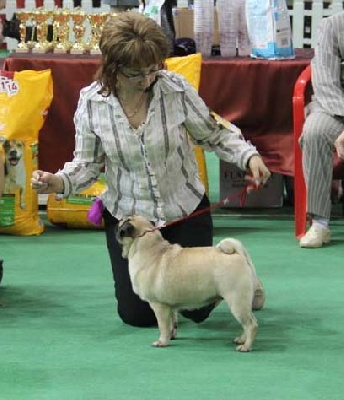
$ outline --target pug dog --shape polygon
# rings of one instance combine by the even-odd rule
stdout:
[[[258,327],[257,321],[252,312],[252,308],[262,308],[265,300],[265,295],[263,287],[257,276],[253,263],[242,243],[236,239],[228,238],[221,241],[217,246],[209,247],[184,248],[177,244],[172,244],[163,238],[158,228],[154,227],[149,221],[140,216],[131,216],[120,221],[117,228],[116,237],[118,241],[122,246],[122,257],[128,258],[130,278],[134,292],[143,300],[149,303],[156,316],[160,333],[160,338],[151,344],[156,347],[165,347],[176,335],[176,311],[183,309],[196,309],[217,301],[225,300],[231,312],[243,328],[242,334],[234,339],[237,351],[244,352],[250,351],[256,336]]]

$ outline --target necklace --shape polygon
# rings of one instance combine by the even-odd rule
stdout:
[[[123,103],[119,96],[118,95],[118,100],[122,108],[128,119],[130,119],[134,117],[140,110],[144,102],[145,98],[145,94],[144,92],[138,101],[133,111],[130,113],[127,112],[126,108]]]

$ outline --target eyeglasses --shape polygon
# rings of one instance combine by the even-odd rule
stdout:
[[[123,76],[127,78],[128,80],[136,82],[140,81],[152,75],[154,75],[160,71],[162,69],[159,67],[155,67],[155,68],[151,70],[146,72],[142,71],[138,72],[134,72],[130,73],[131,72],[124,72],[121,68],[120,72]]]

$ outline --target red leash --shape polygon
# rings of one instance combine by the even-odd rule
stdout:
[[[173,221],[169,222],[164,225],[155,227],[151,230],[144,232],[142,236],[146,233],[155,231],[155,230],[170,226],[191,218],[195,217],[201,214],[212,210],[221,206],[223,206],[237,198],[241,199],[239,202],[240,206],[244,205],[248,194],[248,190],[259,190],[259,184],[255,184],[250,182],[239,192],[207,207],[203,209],[196,211],[189,215]],[[88,212],[87,217],[90,222],[97,226],[100,226],[102,222],[103,206],[101,199],[97,197],[95,201]]]
[[[239,198],[239,203],[241,208],[245,204],[248,192],[248,188],[255,190],[259,189],[257,186],[253,186],[252,183],[249,183],[239,192],[227,197],[226,198],[203,209],[196,211],[189,215],[167,223],[165,225],[156,227],[148,232],[152,232],[155,230],[167,227],[197,216],[201,214],[212,210],[225,205],[231,202],[237,198]]]

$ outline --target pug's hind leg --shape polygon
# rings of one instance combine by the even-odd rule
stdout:
[[[158,340],[153,342],[151,346],[158,347],[166,347],[171,339],[171,329],[173,322],[173,311],[170,307],[166,305],[161,303],[151,302],[150,306],[154,312],[157,320],[160,333],[160,336]]]
[[[252,345],[255,339],[258,327],[258,323],[251,310],[252,301],[251,296],[239,295],[226,300],[229,307],[233,315],[242,326],[243,332],[240,336],[234,339],[234,343],[237,344],[236,350],[242,352],[247,352],[252,350]]]
[[[247,352],[252,350],[252,345],[255,339],[258,327],[256,319],[251,311],[248,313],[243,313],[235,311],[231,311],[236,318],[241,324],[244,330],[242,335],[234,339],[234,343],[238,344],[235,350],[242,352]]]
[[[177,335],[178,321],[178,316],[177,311],[172,311],[172,318],[171,335],[171,340],[172,340],[176,339]]]

